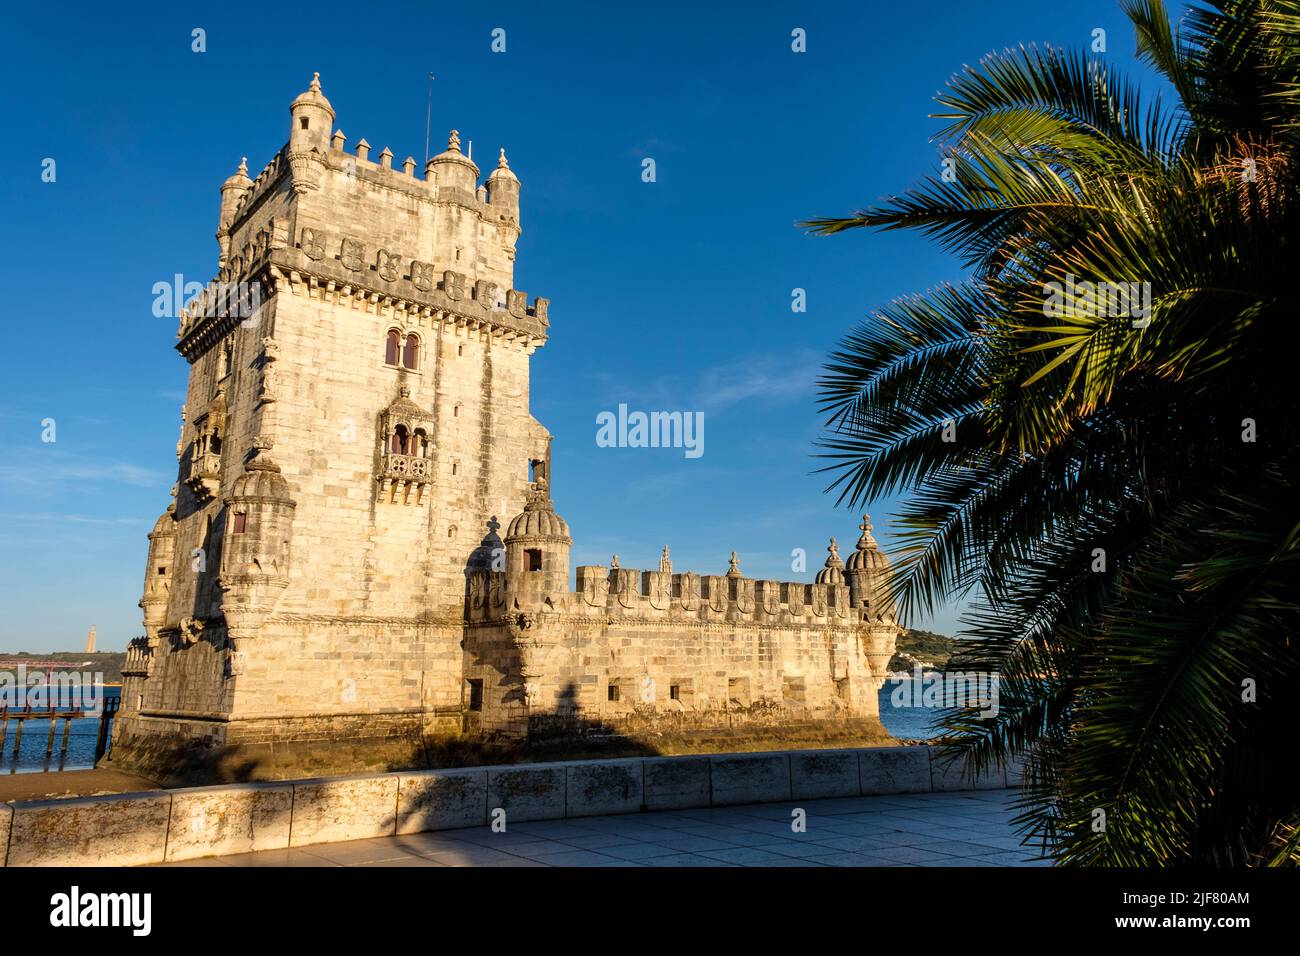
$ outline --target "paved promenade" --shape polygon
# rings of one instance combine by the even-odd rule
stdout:
[[[851,798],[649,813],[510,824],[505,834],[478,827],[203,859],[169,865],[194,866],[924,866],[1016,866],[1049,865],[1033,849],[1022,847],[1011,826],[1013,789]],[[792,809],[806,810],[806,833],[792,832]]]

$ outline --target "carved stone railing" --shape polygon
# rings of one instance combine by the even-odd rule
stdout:
[[[201,503],[214,498],[219,488],[221,458],[219,453],[205,452],[196,456],[191,463],[190,471],[186,484]]]
[[[382,456],[379,479],[426,484],[432,482],[432,460],[421,456],[390,453]]]

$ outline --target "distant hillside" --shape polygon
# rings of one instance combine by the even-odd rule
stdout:
[[[945,666],[950,657],[957,651],[958,643],[952,638],[924,630],[908,629],[898,639],[895,653],[889,664],[889,671],[894,672],[911,672],[918,662],[931,665],[941,669]]]
[[[125,662],[126,652],[87,653],[83,652],[0,652],[0,657],[20,661],[24,658],[35,660],[57,660],[75,665],[75,670],[93,674],[102,673],[104,682],[109,684],[122,683],[121,668]],[[2,668],[6,670],[12,672],[12,668]]]

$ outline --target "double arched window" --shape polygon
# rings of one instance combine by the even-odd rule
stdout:
[[[396,329],[390,329],[387,334],[385,346],[385,364],[395,367],[400,367],[414,371],[419,370],[420,339],[415,333],[407,333],[404,338],[401,332]]]

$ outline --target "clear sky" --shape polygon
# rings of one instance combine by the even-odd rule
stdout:
[[[327,4],[15,5],[0,46],[4,113],[3,339],[0,355],[0,650],[77,650],[94,623],[102,649],[120,649],[142,630],[138,606],[148,530],[169,501],[187,365],[174,351],[175,320],[154,318],[152,286],[177,274],[205,282],[216,272],[218,187],[246,154],[254,176],[288,139],[288,106],[317,70],[351,148],[361,139],[423,161],[428,73],[434,71],[433,152],[456,127],[486,175],[503,145],[523,185],[516,287],[551,298],[551,341],[533,357],[532,413],[554,433],[554,499],[576,538],[571,561],[652,568],[667,542],[677,569],[723,574],[733,547],[747,576],[811,580],[832,534],[850,551],[860,518],[827,497],[812,446],[820,430],[813,382],[826,351],[872,307],[961,275],[956,263],[915,236],[892,233],[809,238],[794,227],[799,218],[846,213],[908,185],[938,165],[931,97],[954,71],[993,50],[1028,41],[1087,47],[1096,28],[1108,30],[1108,57],[1132,65],[1134,37],[1115,0],[932,0],[910,2],[831,4]],[[595,416],[625,403],[631,409],[704,412],[704,455],[687,460],[680,449],[598,448]],[[889,548],[891,500],[870,505],[880,543]],[[916,625],[953,633],[955,608]],[[807,574],[791,574],[792,549],[808,551]],[[806,289],[807,312],[791,312],[792,289]],[[793,29],[806,30],[806,53],[791,51]],[[192,52],[194,28],[206,30],[206,52]],[[655,159],[656,182],[642,182],[643,159]],[[44,159],[56,160],[56,182],[42,182]],[[43,419],[55,419],[55,442],[42,442]],[[505,30],[505,53],[491,50],[495,28]]]

